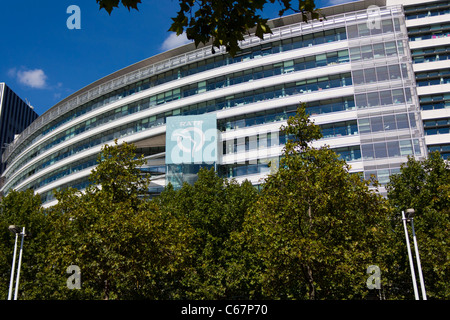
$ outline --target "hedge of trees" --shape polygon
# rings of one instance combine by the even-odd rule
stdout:
[[[349,173],[349,165],[327,147],[312,148],[310,142],[321,137],[320,129],[311,122],[302,106],[282,130],[294,137],[286,145],[279,169],[267,177],[258,192],[248,181],[241,183],[219,177],[214,170],[201,169],[194,185],[185,184],[177,191],[170,184],[159,196],[149,200],[145,193],[151,180],[138,169],[144,162],[143,157],[136,157],[134,146],[126,143],[104,146],[90,177],[92,184],[82,193],[71,188],[56,193],[58,204],[45,210],[41,205],[40,198],[30,190],[22,192],[12,191],[0,203],[0,295],[5,300],[8,294],[14,239],[7,227],[12,224],[25,226],[29,234],[25,239],[20,282],[19,299],[153,299],[414,299],[401,215],[401,211],[412,207],[416,210],[415,225],[428,299],[449,299],[449,255],[448,244],[450,188],[450,169],[437,152],[424,161],[409,159],[398,174],[391,177],[386,198],[380,195],[375,181],[366,181],[358,175]],[[77,265],[81,272],[81,289],[69,289],[67,267]],[[371,275],[367,270],[374,265],[380,269],[380,289],[369,289],[367,281]]]

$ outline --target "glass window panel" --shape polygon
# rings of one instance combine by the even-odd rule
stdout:
[[[381,184],[385,184],[389,182],[389,170],[387,169],[385,170],[378,170],[377,175],[378,178],[378,182]]]
[[[398,141],[389,141],[391,142],[387,142],[387,146],[388,154],[389,157],[396,157],[400,156],[400,150]]]
[[[297,37],[293,39],[293,49],[297,49],[302,47],[303,46],[302,39],[301,37]]]
[[[401,68],[402,76],[404,79],[408,79],[409,77],[406,64],[401,64]]]
[[[338,52],[338,59],[339,63],[341,63],[348,62],[349,60],[349,54],[348,50],[343,50]]]
[[[399,18],[394,18],[394,30],[397,31],[401,31],[400,25],[400,21]]]
[[[396,79],[400,79],[401,78],[401,74],[400,67],[399,65],[390,65],[389,67],[388,65],[390,79],[392,80]]]
[[[371,92],[373,93],[368,93],[367,96],[368,106],[371,107],[379,106],[380,105],[379,96],[378,92]]]
[[[358,29],[359,37],[367,36],[370,35],[370,29],[368,27],[367,23],[357,24]]]
[[[324,43],[325,41],[324,33],[322,32],[318,32],[314,33],[314,44],[316,45]]]
[[[400,154],[403,156],[412,155],[412,144],[410,140],[399,141],[400,147]]]
[[[365,83],[364,82],[364,71],[362,70],[355,70],[357,71],[353,71],[353,78],[354,82],[356,85]]]
[[[362,155],[364,160],[370,160],[374,158],[374,153],[373,146],[372,144],[368,144],[366,145],[362,145],[361,148]]]
[[[376,179],[377,179],[377,172],[375,171],[366,171],[365,170],[364,175],[365,180],[369,180],[373,178]]]
[[[311,34],[307,34],[309,35],[304,35],[303,38],[303,45],[304,47],[308,47],[313,45],[313,35]]]
[[[347,35],[349,39],[353,38],[357,38],[358,36],[358,26],[356,25],[349,25],[351,26],[347,26]]]
[[[381,66],[383,67],[378,67],[376,68],[377,78],[378,81],[385,81],[389,79],[388,72],[388,68],[385,66]]]
[[[292,60],[288,61],[285,61],[284,64],[284,73],[288,73],[294,71],[294,61]]]
[[[391,42],[386,42],[385,45],[386,56],[390,56],[398,54],[397,53],[396,45],[394,41],[389,41]]]
[[[369,68],[364,70],[365,78],[365,83],[372,83],[377,81],[376,73],[375,72],[375,68]]]
[[[386,90],[384,91],[380,91],[380,99],[381,105],[391,105],[392,103],[392,94],[391,90]]]
[[[361,134],[366,133],[372,132],[371,131],[370,126],[370,122],[368,118],[364,119],[362,119],[358,120],[359,126],[359,131]]]
[[[384,57],[385,53],[384,49],[384,45],[382,43],[380,44],[374,44],[373,47],[374,58],[377,58]]]
[[[356,95],[355,96],[355,103],[357,108],[367,108],[368,104],[367,103],[367,98],[366,94],[358,94]]]
[[[396,90],[392,90],[393,102],[395,104],[400,104],[405,103],[405,99],[403,89],[394,89]]]
[[[394,115],[387,115],[389,116],[384,116],[383,119],[384,130],[395,130],[397,129],[396,120]]]
[[[416,126],[416,124],[415,115],[412,113],[409,114],[410,126],[411,128],[415,128]]]
[[[361,56],[363,60],[373,59],[373,55],[372,46],[370,45],[366,45],[361,47]]]
[[[329,84],[328,77],[321,77],[323,78],[318,78],[318,82],[317,82],[319,89],[319,90],[329,88],[330,85]]]
[[[409,128],[408,119],[407,114],[398,114],[397,116],[396,114],[397,128],[400,129],[404,129]]]
[[[383,143],[375,143],[374,146],[375,158],[379,159],[380,158],[386,158],[387,156],[387,154],[386,143],[382,142]]]
[[[352,61],[357,61],[361,60],[361,50],[358,46],[357,48],[351,48],[350,51],[350,57]]]
[[[414,152],[416,155],[420,155],[421,153],[420,145],[419,144],[419,140],[417,139],[413,139],[413,144]]]
[[[316,55],[316,64],[318,67],[327,65],[327,61],[326,54],[318,54],[320,55]]]
[[[384,127],[383,126],[382,117],[375,117],[370,119],[371,129],[372,133],[373,132],[383,131]]]
[[[411,93],[410,88],[405,88],[405,97],[406,103],[411,103],[412,101]]]
[[[309,56],[311,57],[306,57],[305,60],[304,65],[305,63],[305,68],[307,69],[314,68],[316,66],[315,57],[313,56]]]
[[[382,22],[381,24],[383,33],[394,32],[393,23],[391,19],[386,19],[388,20],[382,20]]]

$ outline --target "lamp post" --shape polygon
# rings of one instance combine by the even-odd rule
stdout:
[[[410,245],[406,222],[405,214],[403,210],[402,213],[402,218],[404,229],[408,254],[412,278],[413,286],[416,301],[417,300],[419,300],[419,297],[417,288],[416,279],[413,262]]]
[[[414,270],[414,266],[410,246],[409,241],[409,237],[407,229],[407,225],[406,222],[409,221],[411,222],[413,236],[413,240],[415,251],[417,266],[418,269],[421,288],[423,300],[427,300],[424,283],[418,248],[417,242],[415,234],[413,221],[415,210],[411,208],[406,210],[406,218],[403,210],[402,213],[402,218],[403,222],[406,241],[409,259],[413,285],[415,297],[416,300],[419,300],[419,295],[417,287],[416,278]]]
[[[409,219],[411,223],[413,236],[413,240],[415,251],[416,259],[420,282],[422,295],[423,300],[427,300],[426,292],[424,282],[421,265],[419,252],[415,232],[413,220],[415,212],[415,210],[413,209],[408,209],[406,210],[408,218]]]
[[[23,243],[25,235],[25,227],[23,227],[22,232],[19,227],[14,225],[10,225],[8,229],[14,234],[15,234],[15,240],[14,253],[12,265],[11,275],[10,280],[10,284],[8,296],[8,300],[11,300],[12,294],[12,290],[14,278],[15,267],[15,263],[17,248],[17,244],[18,236],[20,235],[22,236],[19,257],[18,266],[15,291],[14,300],[17,300],[18,293],[18,289],[20,274],[21,263],[22,257],[23,247]]]

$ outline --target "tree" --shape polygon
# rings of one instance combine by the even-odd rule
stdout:
[[[21,267],[18,299],[30,299],[41,297],[44,293],[47,281],[44,276],[43,269],[50,226],[49,220],[41,206],[41,200],[38,194],[36,196],[32,190],[22,191],[17,191],[13,190],[5,197],[0,201],[0,271],[1,279],[5,280],[0,282],[0,295],[3,299],[7,298],[9,286],[9,282],[12,264],[15,236],[8,229],[8,225],[16,225],[21,227],[25,227],[26,235],[23,246],[23,253]],[[15,271],[17,276],[18,258],[21,238],[19,235]]]
[[[245,212],[254,202],[257,197],[257,190],[247,181],[240,184],[233,180],[229,180],[219,177],[215,172],[213,168],[209,169],[203,168],[198,172],[198,179],[192,186],[186,183],[176,192],[170,184],[155,201],[163,212],[169,212],[181,219],[186,219],[193,232],[193,241],[190,243],[193,255],[189,269],[181,282],[182,287],[180,289],[183,293],[183,298],[192,299],[220,299],[233,297],[233,293],[228,288],[228,267],[229,263],[230,239],[232,233],[241,231]]]
[[[367,277],[366,270],[369,265],[378,265],[383,275],[387,271],[386,258],[390,254],[389,247],[390,236],[389,219],[390,209],[385,199],[374,191],[369,190],[368,182],[363,180],[357,175],[349,173],[349,166],[327,147],[313,148],[309,145],[313,140],[321,137],[320,129],[309,120],[303,104],[297,111],[297,115],[290,118],[283,130],[295,137],[286,144],[279,170],[265,179],[259,200],[246,214],[242,234],[235,234],[235,241],[247,250],[246,258],[240,263],[246,266],[240,268],[245,274],[240,277],[254,284],[250,287],[245,283],[237,284],[244,295],[251,298],[316,299],[349,299],[362,298],[370,294],[366,284]],[[387,279],[382,279],[385,285]]]
[[[120,3],[129,10],[133,9],[138,10],[138,6],[141,2],[141,0],[96,0],[99,5],[100,10],[104,9],[110,14],[115,7],[118,8]]]
[[[450,252],[448,244],[450,225],[450,167],[441,157],[439,153],[435,152],[430,154],[427,159],[420,161],[410,157],[406,164],[402,165],[399,174],[392,175],[387,186],[389,202],[394,206],[396,216],[393,220],[397,236],[397,254],[402,258],[396,282],[400,284],[399,290],[404,291],[403,296],[409,298],[413,297],[410,268],[407,253],[405,236],[401,219],[401,211],[411,207],[415,209],[414,225],[418,244],[427,296],[436,299],[448,299],[450,295],[450,281],[448,277],[450,264]],[[410,237],[413,231],[409,229]]]
[[[239,51],[239,41],[244,40],[244,35],[253,30],[256,36],[263,39],[265,34],[272,33],[267,19],[263,18],[258,12],[262,11],[267,3],[273,3],[278,2],[280,6],[279,16],[281,16],[288,11],[294,11],[302,14],[303,21],[307,22],[311,19],[318,19],[321,15],[320,10],[316,8],[315,4],[313,0],[299,0],[298,5],[294,5],[292,0],[257,0],[253,1],[247,0],[232,1],[228,0],[217,1],[205,0],[196,1],[188,0],[179,0],[180,8],[175,18],[172,18],[173,22],[169,30],[175,32],[179,35],[186,31],[187,39],[194,40],[195,45],[212,43],[214,53],[214,47],[218,48],[224,46],[232,57]],[[100,7],[111,13],[114,7],[118,7],[120,0],[96,0]],[[139,0],[122,0],[122,4],[129,9],[137,9],[137,5],[142,2]]]
[[[154,204],[143,197],[149,182],[148,178],[137,169],[145,161],[141,158],[135,159],[135,147],[126,143],[118,145],[116,141],[114,146],[104,146],[98,159],[99,163],[90,176],[92,183],[83,193],[72,189],[65,190],[57,193],[58,204],[53,208],[51,213],[54,224],[51,247],[47,265],[50,271],[60,276],[60,284],[53,297],[57,298],[96,299],[133,299],[146,298],[155,299],[172,298],[170,288],[178,283],[177,272],[183,269],[182,265],[191,253],[186,245],[192,233],[188,226],[168,213],[163,214]],[[71,265],[76,265],[81,269],[82,279],[82,290],[69,290],[66,286],[66,269]]]

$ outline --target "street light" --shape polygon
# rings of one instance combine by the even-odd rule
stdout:
[[[412,229],[414,246],[415,250],[417,265],[421,287],[422,296],[423,300],[427,300],[426,292],[424,282],[421,265],[419,252],[415,232],[413,220],[415,212],[414,209],[407,209],[407,214],[411,223]]]
[[[425,288],[419,254],[417,242],[414,228],[413,219],[415,214],[415,210],[411,208],[406,210],[406,218],[404,213],[402,210],[402,217],[404,228],[405,234],[408,253],[412,277],[414,291],[416,300],[419,300],[419,296],[417,287],[415,274],[411,251],[409,241],[409,237],[406,225],[407,221],[411,222],[413,236],[413,240],[415,251],[417,266],[419,274],[422,296],[423,300],[427,300]]]
[[[8,296],[8,300],[11,300],[13,283],[15,268],[15,263],[17,248],[17,244],[18,236],[20,235],[22,236],[19,257],[17,274],[15,291],[14,300],[17,300],[18,290],[19,281],[22,256],[23,248],[23,243],[25,235],[25,227],[23,227],[21,232],[20,227],[14,225],[10,225],[8,228],[14,235],[15,233],[15,240],[14,253],[11,272],[10,284]]]

